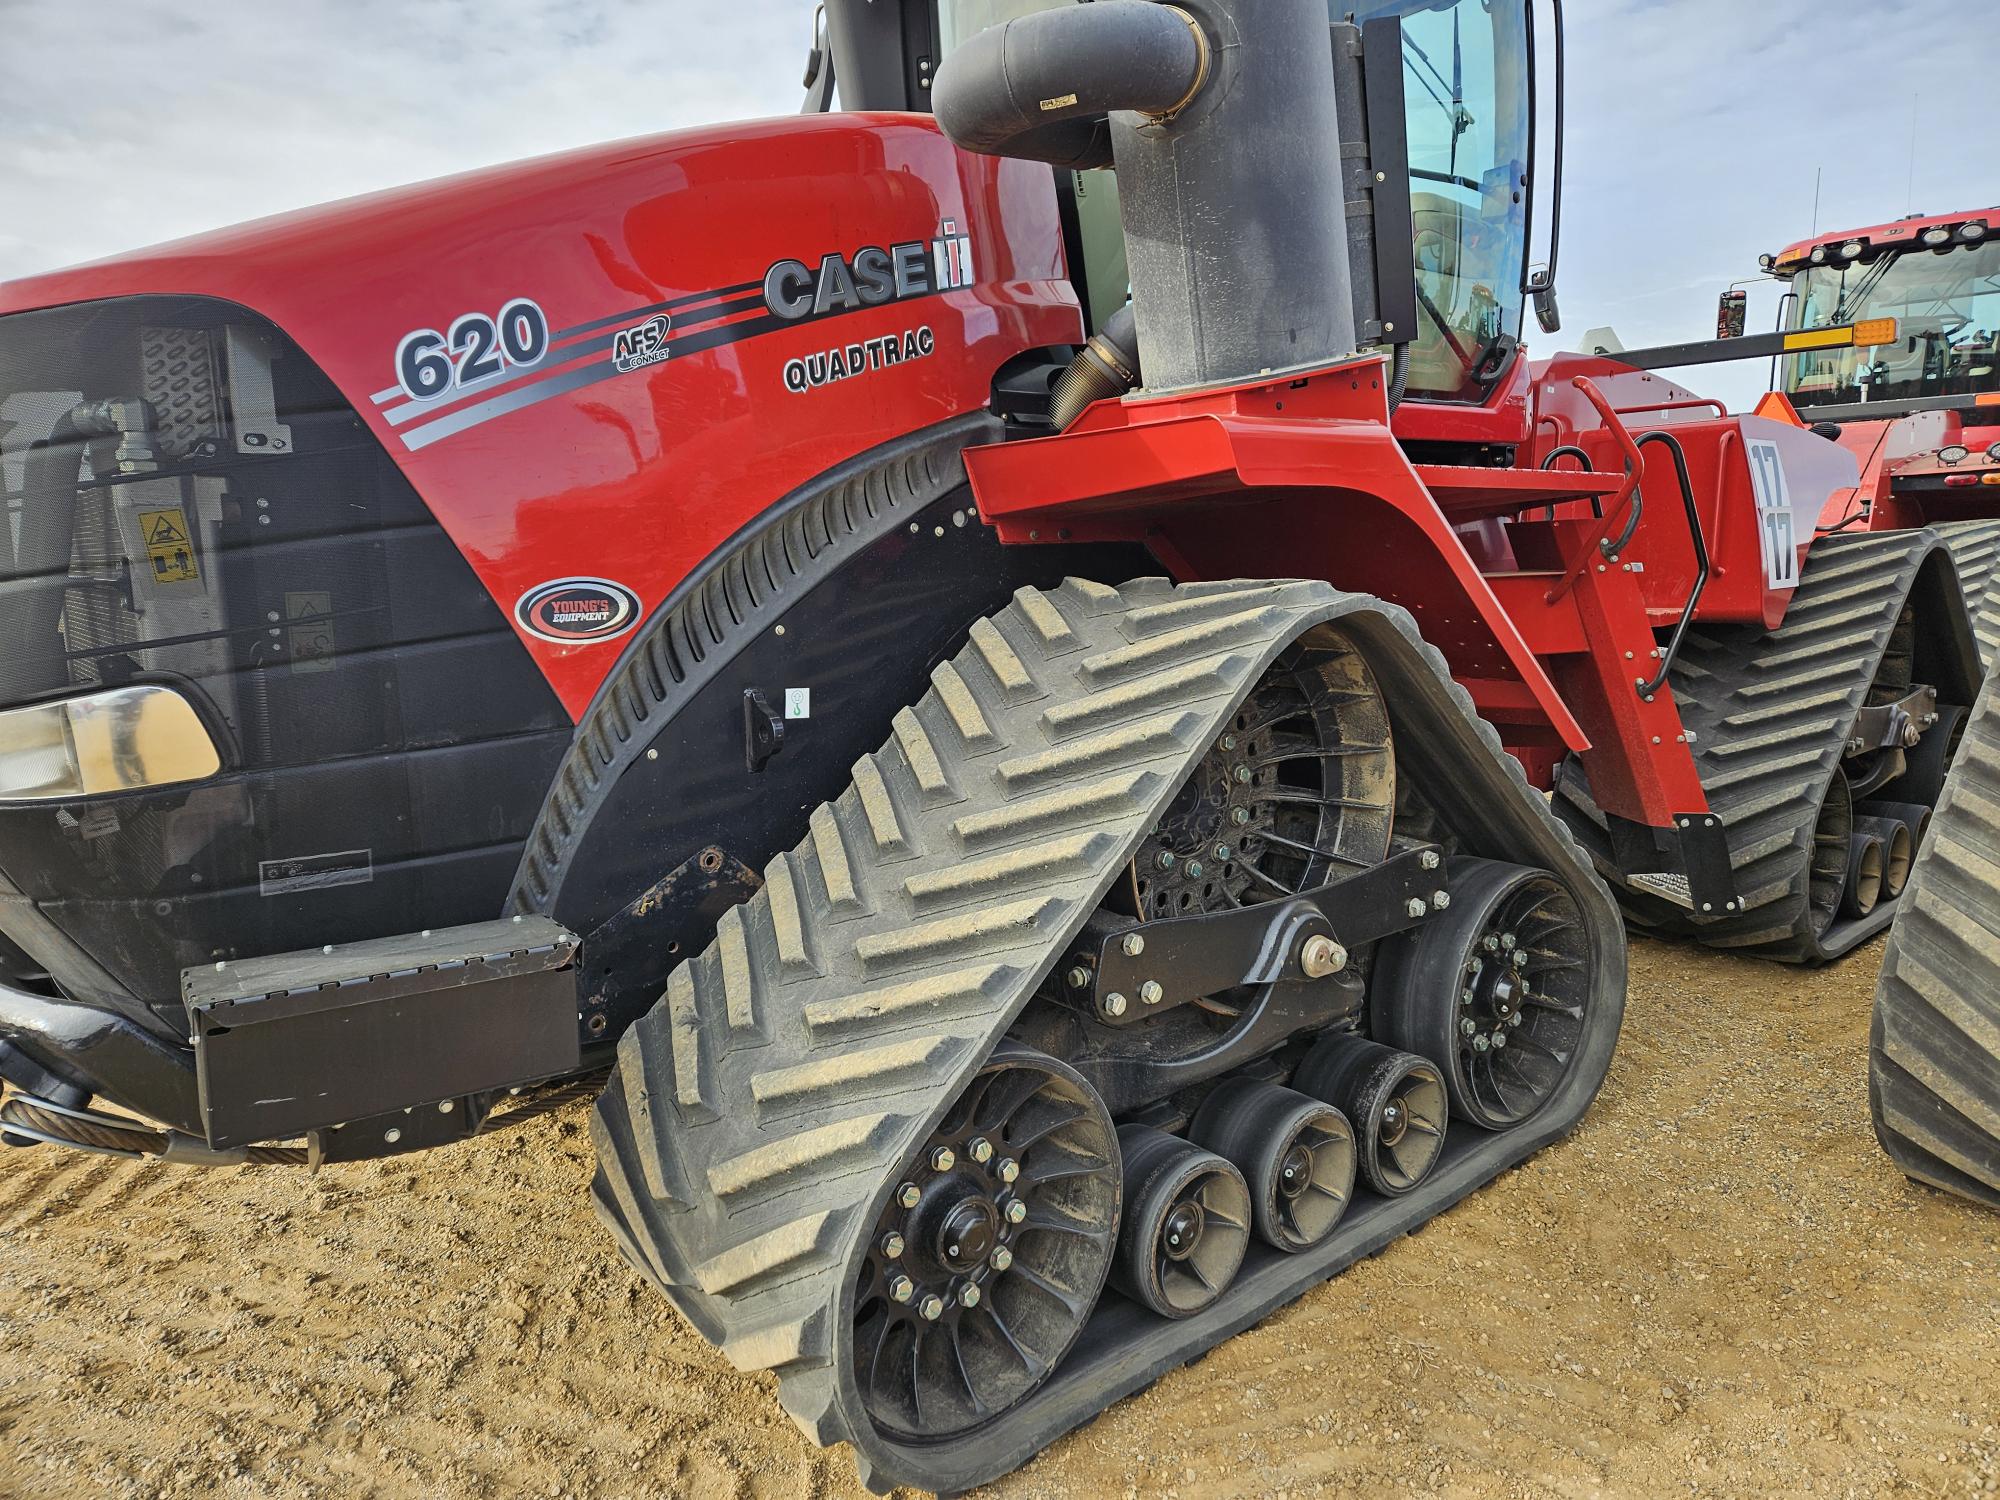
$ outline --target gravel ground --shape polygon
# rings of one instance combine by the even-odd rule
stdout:
[[[1110,1412],[985,1493],[995,1496],[1614,1495],[1989,1495],[2000,1491],[2000,1218],[1903,1180],[1875,1149],[1865,1109],[1865,1036],[1879,943],[1829,971],[1803,974],[1696,950],[1639,942],[1624,1040],[1604,1092],[1579,1131],[1412,1236]],[[815,1451],[776,1409],[770,1380],[737,1375],[620,1263],[588,1211],[586,1108],[580,1104],[522,1132],[391,1164],[203,1172],[40,1149],[0,1154],[0,1495],[831,1496],[859,1493],[846,1454]]]

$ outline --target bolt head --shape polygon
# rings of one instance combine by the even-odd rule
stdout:
[[[1003,1272],[1010,1268],[1013,1262],[1013,1253],[1009,1247],[1003,1245],[995,1248],[989,1259],[989,1263],[995,1271]]]
[[[1307,938],[1300,950],[1300,966],[1309,978],[1321,978],[1338,972],[1345,967],[1349,956],[1345,948],[1331,937],[1319,933]]]
[[[885,1234],[880,1241],[880,1251],[885,1258],[893,1260],[901,1257],[906,1247],[904,1236],[897,1232],[892,1231]]]
[[[1163,988],[1157,981],[1145,980],[1139,988],[1139,994],[1142,1001],[1148,1005],[1156,1005],[1160,1003],[1164,996]]]
[[[1489,951],[1497,951],[1500,946],[1499,939],[1491,934],[1487,934],[1482,941],[1482,946]]]
[[[1003,1158],[999,1163],[996,1169],[996,1174],[1003,1183],[1011,1184],[1018,1178],[1020,1169],[1017,1161],[1012,1158]]]
[[[398,1143],[402,1137],[402,1130],[398,1127],[392,1127],[384,1132],[384,1141],[389,1144]]]
[[[1483,1053],[1489,1050],[1491,1044],[1487,1036],[1483,1034],[1478,1034],[1473,1036],[1471,1045],[1476,1052]]]
[[[1519,1010],[1508,1017],[1507,1023],[1510,1028],[1518,1028],[1523,1022],[1523,1015]]]
[[[1226,734],[1221,737],[1220,744],[1221,748],[1226,751],[1234,750],[1238,744],[1237,737],[1233,734]]]
[[[1424,916],[1428,909],[1424,900],[1412,897],[1408,900],[1405,907],[1406,915],[1412,918],[1420,918]]]
[[[1066,976],[1067,984],[1074,989],[1084,989],[1089,987],[1091,980],[1090,970],[1078,964],[1069,969]]]
[[[1432,908],[1439,911],[1447,909],[1451,903],[1451,898],[1448,892],[1444,890],[1437,890],[1432,894],[1431,901]]]
[[[1175,857],[1171,851],[1162,850],[1156,855],[1155,862],[1157,867],[1163,871],[1171,869],[1175,862]]]
[[[1503,933],[1500,938],[1501,948],[1511,951],[1517,947],[1517,936],[1512,933]]]
[[[1496,1031],[1491,1038],[1491,1046],[1496,1049],[1503,1048],[1507,1045],[1507,1037],[1503,1031]]]
[[[1475,996],[1474,991],[1468,987],[1461,990],[1461,1004],[1466,1005],[1470,1005],[1474,1002]]]
[[[1103,996],[1100,1002],[1101,1011],[1108,1017],[1113,1018],[1121,1017],[1127,1011],[1127,999],[1121,992],[1113,991]]]
[[[1516,969],[1525,967],[1527,956],[1526,950],[1516,948],[1511,955],[1512,964]]]
[[[1252,815],[1248,808],[1237,807],[1232,810],[1232,821],[1239,825],[1245,825],[1249,823]]]
[[[1462,1034],[1469,1036],[1473,1035],[1477,1029],[1477,1023],[1470,1017],[1463,1017],[1460,1022],[1460,1029]]]
[[[1234,771],[1234,778],[1237,783],[1246,785],[1251,782],[1253,774],[1250,767],[1246,765],[1238,765]]]
[[[1434,870],[1440,867],[1441,857],[1438,851],[1433,849],[1425,849],[1420,856],[1420,867],[1426,870]]]
[[[921,1193],[916,1184],[906,1182],[898,1189],[897,1200],[904,1209],[914,1209],[921,1200]]]
[[[939,1146],[930,1153],[930,1164],[933,1170],[943,1172],[951,1170],[956,1164],[956,1155],[949,1147]]]
[[[981,1299],[981,1292],[978,1284],[966,1284],[959,1292],[959,1303],[966,1308],[973,1308],[978,1306]]]
[[[1028,1207],[1024,1200],[1016,1198],[1009,1201],[1004,1209],[1004,1216],[1010,1224],[1018,1225],[1024,1221],[1028,1213]]]
[[[991,1160],[994,1150],[992,1143],[983,1137],[976,1137],[968,1143],[967,1152],[971,1159],[976,1163],[983,1165]]]
[[[919,1305],[919,1313],[927,1321],[936,1321],[944,1312],[944,1301],[936,1294],[932,1293],[925,1296]]]
[[[901,1303],[909,1303],[915,1291],[915,1284],[907,1275],[897,1274],[891,1278],[888,1284],[888,1292],[892,1300]]]
[[[1145,941],[1143,935],[1135,932],[1126,934],[1121,940],[1120,949],[1126,957],[1136,957],[1142,954],[1145,948]]]
[[[1186,873],[1188,878],[1198,880],[1202,878],[1204,871],[1203,865],[1198,861],[1190,860],[1186,866]]]

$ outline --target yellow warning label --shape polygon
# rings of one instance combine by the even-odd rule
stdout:
[[[156,583],[198,582],[200,574],[183,510],[175,508],[139,512],[139,524],[148,554],[152,579]]]

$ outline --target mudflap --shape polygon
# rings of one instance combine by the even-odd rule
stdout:
[[[618,1068],[594,1115],[596,1207],[628,1260],[741,1370],[775,1370],[785,1410],[818,1443],[851,1442],[864,1483],[960,1492],[1013,1469],[1062,1434],[1421,1223],[1575,1126],[1602,1082],[1622,1020],[1627,960],[1617,910],[1587,861],[1401,609],[1316,582],[1132,583],[1118,589],[1073,579],[1049,593],[1023,588],[1010,606],[977,625],[919,702],[896,715],[891,740],[856,763],[851,786],[812,815],[809,838],[770,862],[761,892],[725,917],[710,949],[672,972],[664,999],[623,1037]],[[1331,1237],[1301,1254],[1254,1248],[1235,1281],[1207,1311],[1170,1323],[1107,1291],[1064,1363],[1026,1398],[974,1431],[931,1445],[895,1438],[870,1421],[852,1365],[856,1283],[872,1229],[912,1154],[995,1048],[1224,725],[1280,651],[1309,631],[1331,624],[1369,661],[1390,711],[1399,765],[1417,778],[1460,853],[1525,862],[1553,871],[1576,896],[1589,946],[1587,1019],[1568,1072],[1538,1113],[1503,1133],[1455,1125],[1436,1171],[1409,1195],[1385,1199],[1363,1191]]]
[[[1964,606],[1964,588],[1946,539],[1929,529],[1825,537],[1813,546],[1784,620],[1775,630],[1731,626],[1690,631],[1669,678],[1712,812],[1722,818],[1741,911],[1700,914],[1618,867],[1605,826],[1578,761],[1566,761],[1558,777],[1555,809],[1591,853],[1636,929],[1784,962],[1819,964],[1841,956],[1890,925],[1897,902],[1883,899],[1867,917],[1816,921],[1811,901],[1815,824],[1905,605],[1915,600],[1929,618],[1919,637],[1919,679],[1935,683],[1940,702],[1968,703],[1980,677],[1977,649]]]
[[[1870,1105],[1876,1133],[1886,1153],[1906,1175],[1978,1202],[2000,1208],[2000,675],[1982,689],[1887,944],[1875,999],[1870,1038]]]

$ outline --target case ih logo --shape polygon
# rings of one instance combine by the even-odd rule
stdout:
[[[668,339],[672,324],[668,314],[661,312],[632,327],[620,331],[615,336],[612,349],[612,361],[621,374],[664,361],[670,357]]]
[[[885,249],[874,245],[856,251],[851,258],[834,253],[822,257],[816,270],[797,260],[782,260],[769,267],[763,280],[764,301],[772,314],[788,321],[799,321],[970,286],[973,276],[971,238],[959,232],[955,220],[945,219],[935,240],[897,243]]]
[[[527,591],[516,604],[516,617],[522,627],[537,638],[563,645],[586,644],[620,636],[638,622],[641,602],[632,591],[610,580],[591,578],[571,578],[548,582]]]

